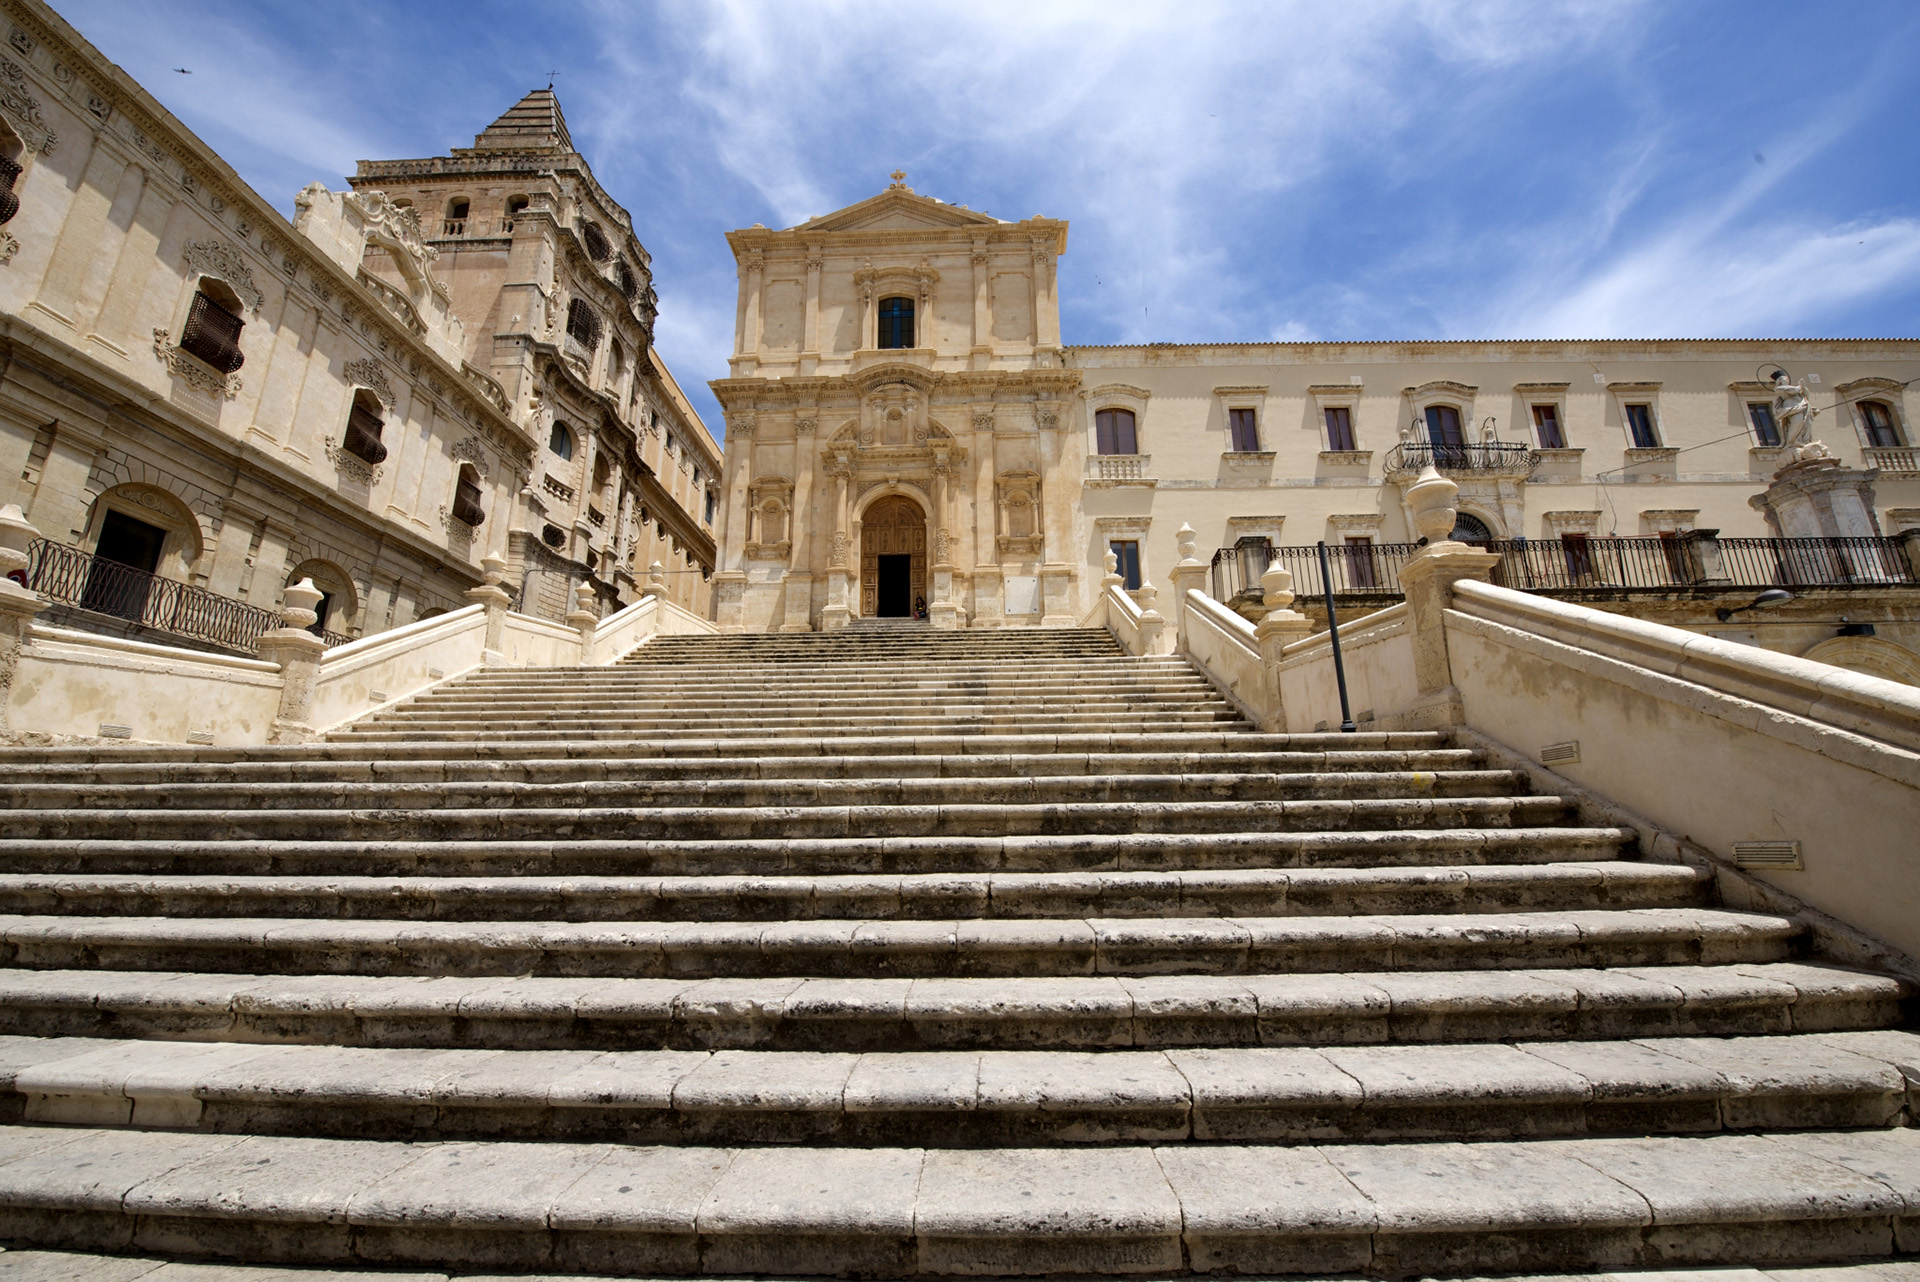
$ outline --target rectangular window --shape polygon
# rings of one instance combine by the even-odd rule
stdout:
[[[1869,445],[1876,448],[1886,448],[1897,447],[1901,444],[1891,411],[1885,404],[1875,401],[1863,401],[1859,406],[1867,432]]]
[[[1577,583],[1591,578],[1593,571],[1591,547],[1586,533],[1569,533],[1562,536],[1562,547],[1569,580]]]
[[[1329,407],[1324,412],[1327,433],[1328,451],[1349,452],[1356,450],[1350,407]]]
[[[1348,586],[1357,589],[1371,589],[1377,587],[1377,579],[1372,540],[1371,536],[1349,536],[1345,538]]]
[[[1430,443],[1436,446],[1457,446],[1465,444],[1459,411],[1451,406],[1438,405],[1426,407],[1425,414]]]
[[[1110,543],[1110,548],[1117,558],[1116,572],[1122,576],[1124,586],[1128,591],[1138,590],[1142,585],[1138,542],[1134,540],[1115,540]]]
[[[1129,455],[1138,454],[1135,415],[1128,409],[1109,409],[1096,412],[1097,452],[1102,455]]]
[[[1682,541],[1682,533],[1675,531],[1661,531],[1658,535],[1666,566],[1672,582],[1682,584],[1690,582],[1692,577],[1690,573],[1690,559],[1686,545]]]
[[[1228,410],[1232,452],[1258,452],[1259,447],[1255,410],[1249,408],[1236,408]]]
[[[1629,404],[1624,407],[1633,446],[1637,448],[1656,448],[1659,444],[1654,432],[1653,419],[1650,404]]]
[[[1535,404],[1531,408],[1540,449],[1556,449],[1565,448],[1565,439],[1560,422],[1557,404]]]
[[[1758,445],[1764,447],[1778,447],[1780,443],[1777,425],[1773,415],[1771,405],[1765,402],[1750,402],[1747,406],[1749,417]]]

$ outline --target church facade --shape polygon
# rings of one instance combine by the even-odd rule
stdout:
[[[1043,217],[1010,223],[915,193],[900,175],[878,196],[790,229],[731,232],[740,285],[731,376],[712,384],[726,412],[725,508],[714,618],[729,630],[831,630],[858,618],[922,614],[938,627],[1061,626],[1080,619],[1113,560],[1130,590],[1169,586],[1182,526],[1192,527],[1200,559],[1255,539],[1273,547],[1326,543],[1361,574],[1379,550],[1413,541],[1405,491],[1430,461],[1460,484],[1461,537],[1481,541],[1800,535],[1889,536],[1920,527],[1920,461],[1910,383],[1920,379],[1920,341],[1871,339],[1236,343],[1075,346],[1061,342],[1057,262],[1067,245],[1067,224]],[[1773,369],[1803,381],[1817,414],[1811,430],[1846,467],[1866,472],[1863,504],[1832,528],[1782,530],[1757,498],[1789,458],[1794,422],[1777,419]]]

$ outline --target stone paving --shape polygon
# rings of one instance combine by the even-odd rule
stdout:
[[[824,636],[662,638],[612,669],[483,671],[301,749],[74,747],[0,750],[0,1110],[0,1278],[219,1279],[569,1275],[1460,1275],[1738,1265],[1726,1282],[1908,1282],[1920,1243],[1920,1051],[1899,982],[1820,960],[1800,922],[1721,906],[1704,872],[1637,859],[1632,839],[1437,733],[1260,735],[1181,660],[1126,658],[1102,632],[941,633],[898,627]]]

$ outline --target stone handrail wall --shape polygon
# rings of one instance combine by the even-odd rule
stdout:
[[[1347,681],[1350,712],[1368,728],[1394,728],[1418,692],[1413,679],[1412,634],[1407,605],[1402,602],[1340,625],[1341,653]],[[1320,724],[1336,729],[1341,722],[1338,689],[1329,634],[1322,632],[1283,648],[1277,672],[1281,705],[1285,710],[1289,731],[1311,731]]]
[[[1243,714],[1263,728],[1271,728],[1281,710],[1252,623],[1196,588],[1186,592],[1182,624],[1184,653]]]
[[[658,636],[711,634],[718,632],[718,626],[661,596],[649,596],[601,620],[593,636],[590,663],[611,664]]]
[[[1514,627],[1760,704],[1915,751],[1920,751],[1920,689],[1817,662],[1519,592],[1478,581],[1462,581],[1454,586],[1454,611]]]
[[[578,631],[559,623],[509,611],[505,616],[502,641],[505,666],[522,667],[552,667],[581,665],[581,637]]]
[[[281,700],[282,679],[276,663],[177,648],[33,623],[16,658],[6,711],[13,733],[26,741],[53,742],[110,737],[174,743],[265,744]]]
[[[1166,653],[1163,647],[1165,621],[1157,612],[1144,609],[1115,581],[1103,586],[1093,605],[1081,621],[1082,627],[1104,627],[1130,656]]]
[[[327,652],[320,662],[314,688],[311,723],[316,730],[325,731],[483,665],[486,622],[484,607],[474,604],[449,613],[366,638]]]

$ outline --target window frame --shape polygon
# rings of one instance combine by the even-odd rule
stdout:
[[[1229,453],[1258,453],[1262,451],[1260,439],[1258,411],[1253,406],[1227,406]]]
[[[572,462],[576,446],[575,434],[562,421],[555,419],[552,425],[547,446],[548,452],[564,462]],[[564,449],[555,449],[555,441],[563,441]]]
[[[1145,581],[1140,551],[1140,540],[1136,538],[1115,539],[1109,539],[1108,549],[1116,555],[1116,572],[1121,576],[1123,589],[1132,592],[1140,590]]]
[[[1663,448],[1653,401],[1622,401],[1622,418],[1630,449],[1654,449]]]
[[[917,330],[918,320],[916,300],[910,295],[891,292],[875,302],[875,341],[877,350],[910,350],[914,348],[918,335]],[[902,308],[904,312],[905,341],[888,341],[901,338]],[[894,310],[889,314],[890,305]]]
[[[341,448],[370,465],[377,466],[387,459],[389,451],[383,441],[386,407],[371,389],[355,386],[349,396],[347,419],[341,435]]]
[[[1353,412],[1354,407],[1346,404],[1322,406],[1322,417],[1327,451],[1337,453],[1352,453],[1359,452]],[[1335,416],[1340,420],[1339,432],[1344,433],[1344,442],[1336,435]]]
[[[1565,424],[1561,404],[1556,401],[1537,401],[1529,400],[1529,412],[1538,449],[1568,449]],[[1551,442],[1546,439],[1546,429],[1550,421],[1554,438]]]
[[[1755,448],[1770,449],[1781,448],[1783,444],[1771,402],[1763,400],[1747,400],[1745,404],[1749,429],[1752,433]],[[1763,432],[1761,418],[1764,414],[1765,429]]]
[[[1906,444],[1899,416],[1891,403],[1879,397],[1861,398],[1855,402],[1861,432],[1867,447],[1873,449],[1904,448]],[[1884,424],[1877,427],[1869,410],[1878,410],[1885,418]],[[1878,430],[1884,430],[1887,440],[1876,440],[1875,436]]]
[[[1097,409],[1094,414],[1096,454],[1102,457],[1119,457],[1136,456],[1140,453],[1138,434],[1138,414],[1127,406],[1109,405]],[[1120,415],[1125,415],[1127,442],[1134,447],[1125,451],[1117,448],[1120,443]],[[1105,448],[1107,437],[1102,434],[1109,430],[1114,448]],[[1102,417],[1113,416],[1111,426],[1102,422]]]

